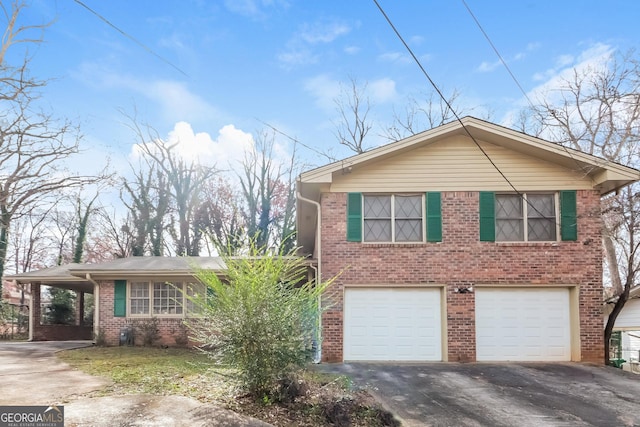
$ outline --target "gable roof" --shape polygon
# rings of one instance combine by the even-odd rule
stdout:
[[[588,154],[473,117],[464,117],[459,121],[455,121],[409,137],[300,174],[297,183],[298,200],[297,205],[297,220],[298,242],[304,253],[314,253],[315,236],[318,218],[315,207],[306,201],[319,202],[321,193],[329,190],[347,175],[354,176],[380,165],[419,149],[433,146],[442,141],[445,147],[453,139],[469,141],[468,150],[482,151],[471,142],[470,134],[481,146],[491,145],[527,157],[572,173],[588,188],[592,188],[605,195],[640,179],[640,171]],[[492,159],[480,155],[480,161],[493,169]],[[505,179],[494,169],[496,178],[501,180],[500,184],[505,184]],[[506,179],[513,179],[507,172]],[[460,192],[469,190],[461,187]]]
[[[456,135],[461,135],[467,137],[470,133],[477,141],[485,141],[533,157],[548,161],[570,169],[579,169],[592,179],[597,189],[603,194],[609,193],[640,179],[640,171],[588,154],[498,125],[469,116],[412,136],[303,173],[299,177],[299,184],[331,184],[335,174],[363,167],[372,162],[403,153],[441,140]]]

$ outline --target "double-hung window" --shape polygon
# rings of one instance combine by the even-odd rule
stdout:
[[[368,242],[422,242],[424,233],[424,218],[423,207],[425,203],[422,195],[363,195],[363,241]]]
[[[528,193],[524,194],[495,194],[495,215],[496,241],[556,241],[558,230],[556,193]]]

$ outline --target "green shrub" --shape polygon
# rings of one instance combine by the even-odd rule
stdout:
[[[279,381],[312,359],[320,311],[320,297],[331,281],[320,284],[308,281],[306,259],[291,255],[268,255],[241,258],[225,257],[226,273],[224,280],[211,271],[197,271],[197,278],[207,286],[207,298],[195,297],[202,316],[186,319],[192,339],[219,362],[237,370],[241,381],[249,393],[260,399],[265,397],[270,398],[277,393]]]

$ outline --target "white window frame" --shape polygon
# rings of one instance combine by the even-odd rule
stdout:
[[[377,244],[391,243],[402,244],[415,244],[424,243],[426,240],[426,224],[425,193],[370,193],[362,195],[362,243]],[[421,240],[401,241],[396,241],[396,223],[397,219],[395,216],[395,201],[396,197],[408,197],[406,196],[417,197],[421,197],[421,219]],[[390,210],[391,218],[379,218],[371,217],[367,218],[365,215],[365,197],[391,197],[391,203]],[[367,219],[373,220],[380,219],[388,219],[391,223],[391,240],[387,241],[367,240],[365,224]],[[417,218],[400,218],[401,220],[406,219],[419,219]]]
[[[151,317],[168,318],[184,318],[188,316],[196,316],[199,314],[193,311],[193,306],[184,295],[195,295],[195,293],[189,291],[188,287],[202,287],[203,293],[206,288],[203,284],[191,281],[179,281],[151,279],[140,279],[138,280],[127,280],[127,316],[134,318],[147,318]],[[176,303],[183,308],[181,313],[154,313],[154,306],[156,298],[154,292],[154,284],[166,284],[178,288],[181,295],[181,302]],[[148,292],[148,311],[145,313],[131,313],[132,303],[132,298],[137,299],[143,299],[138,297],[132,296],[132,289],[134,284],[146,284]]]
[[[519,219],[523,221],[523,240],[497,240],[498,228],[498,221],[499,219],[496,214],[495,220],[496,224],[496,242],[504,242],[511,243],[520,242],[535,243],[558,242],[560,238],[560,225],[559,196],[559,192],[528,192],[524,193],[520,193],[522,197],[521,203],[523,204],[522,215]],[[527,195],[549,195],[553,196],[554,204],[554,212],[555,240],[529,240],[528,233],[529,223],[529,217],[528,213],[531,208],[527,200]],[[513,196],[518,194],[512,193],[496,193],[496,199],[500,196]]]

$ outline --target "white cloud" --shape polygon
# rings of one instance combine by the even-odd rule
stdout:
[[[333,22],[318,22],[311,24],[303,24],[302,28],[298,35],[299,39],[311,45],[318,44],[325,44],[333,41],[342,35],[344,35],[350,32],[350,27],[343,23],[335,21]]]
[[[331,79],[326,75],[319,75],[306,81],[304,86],[305,90],[315,98],[316,105],[327,111],[331,111],[335,110],[335,99],[339,97],[341,92],[341,86],[339,81]]]
[[[498,60],[497,61],[490,63],[485,61],[480,64],[477,69],[478,72],[489,72],[493,71],[503,64],[500,62],[502,61]]]
[[[409,55],[402,52],[395,51],[393,52],[386,52],[378,55],[378,60],[384,62],[396,63],[400,63],[405,64],[411,62],[411,59]]]
[[[598,43],[581,52],[577,57],[570,55],[562,55],[557,58],[555,67],[542,73],[537,73],[534,78],[544,78],[544,82],[533,89],[527,95],[533,100],[545,98],[547,102],[553,102],[553,93],[557,93],[556,89],[560,88],[564,86],[563,82],[570,79],[574,71],[582,72],[590,68],[601,69],[606,66],[614,53],[615,49],[611,46],[604,44]]]
[[[347,34],[351,31],[351,27],[345,23],[337,20],[324,20],[311,23],[307,23],[303,24],[287,43],[284,51],[277,55],[277,59],[285,66],[288,67],[315,63],[320,59],[320,54],[312,50],[312,47],[329,44],[342,36]]]
[[[410,38],[410,44],[417,46],[417,45],[421,45],[424,41],[424,37],[417,35],[415,35]]]
[[[169,121],[177,121],[181,120],[196,121],[211,120],[212,118],[220,116],[220,112],[213,106],[196,94],[190,92],[186,85],[180,82],[159,80],[138,86],[139,90],[149,98],[156,101],[162,109],[163,116]]]
[[[211,121],[213,119],[220,119],[222,114],[217,108],[198,95],[190,91],[187,85],[183,82],[171,80],[143,80],[130,75],[113,72],[109,68],[97,63],[84,63],[73,76],[90,86],[98,89],[111,91],[122,90],[139,94],[154,102],[159,109],[163,120],[171,122],[177,122],[183,120],[191,122]]]
[[[267,15],[268,8],[269,9],[280,7],[285,9],[289,7],[289,2],[285,0],[225,0],[225,7],[230,11],[237,14],[254,19],[264,19]]]
[[[206,132],[195,133],[190,123],[184,122],[177,122],[163,141],[166,146],[176,145],[174,149],[184,160],[210,166],[215,166],[220,169],[226,169],[235,164],[243,158],[246,151],[252,148],[254,143],[252,135],[237,128],[231,124],[223,126],[218,132],[218,136],[214,139]],[[138,143],[132,146],[131,159],[138,159],[143,150]]]
[[[560,90],[566,86],[565,82],[571,80],[574,72],[580,74],[592,69],[602,69],[607,67],[615,51],[612,46],[600,43],[597,43],[584,50],[577,55],[564,54],[557,57],[553,68],[533,74],[533,81],[543,81],[527,93],[527,97],[536,103],[544,99],[545,103],[553,104],[557,101],[561,101],[562,94]],[[513,117],[517,117],[517,113],[521,107],[528,105],[528,101],[524,98],[520,98],[514,105],[514,109],[506,113],[502,123],[508,127],[513,121]]]
[[[368,88],[369,94],[373,102],[383,103],[387,102],[392,101],[397,97],[396,85],[395,81],[388,78],[385,78],[373,81],[368,84]]]
[[[360,52],[360,47],[356,46],[347,46],[343,49],[345,53],[352,55],[354,55]]]

